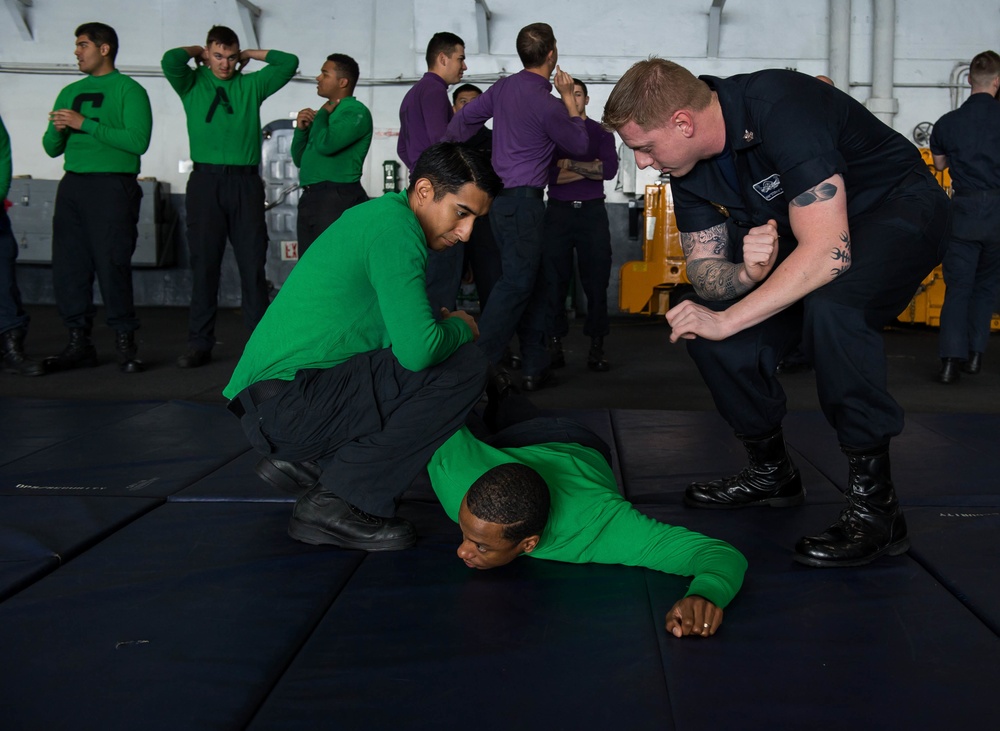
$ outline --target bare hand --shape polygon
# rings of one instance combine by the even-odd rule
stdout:
[[[453,312],[442,306],[441,311],[442,319],[457,318],[465,322],[470,328],[473,334],[473,341],[478,340],[480,334],[478,326],[474,318],[466,312],[462,310],[457,310]]]
[[[743,249],[744,269],[747,276],[753,283],[759,283],[769,274],[774,265],[778,251],[778,241],[777,222],[771,218],[766,225],[751,228],[743,240]]]
[[[59,131],[63,131],[68,129],[80,130],[85,119],[80,113],[70,109],[60,109],[50,112],[49,118],[55,128]]]
[[[242,71],[253,57],[250,53],[250,49],[246,49],[241,51],[238,63],[236,69],[237,73],[238,72]]]
[[[304,108],[298,113],[296,121],[296,126],[301,129],[308,129],[314,121],[316,112],[310,108]]]
[[[666,630],[676,637],[692,635],[703,637],[708,637],[715,634],[722,622],[723,610],[704,598],[696,595],[692,595],[684,598],[675,603],[666,616]]]
[[[686,299],[666,313],[666,318],[672,329],[669,342],[675,343],[680,339],[692,339],[700,337],[710,340],[723,340],[732,334],[728,328],[725,311],[717,312]]]
[[[557,64],[554,79],[554,86],[561,96],[569,95],[572,98],[574,91],[574,84],[573,77],[568,73],[564,71],[563,72]]]

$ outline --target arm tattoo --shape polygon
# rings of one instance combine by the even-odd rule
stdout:
[[[831,275],[834,279],[847,271],[851,265],[851,244],[848,232],[842,231],[839,236],[841,243],[835,246],[831,253],[831,257],[836,264],[831,271]]]
[[[721,255],[729,256],[729,242],[725,224],[720,224],[711,228],[701,231],[688,233],[680,232],[680,239],[683,252],[686,258],[690,257],[696,247],[710,246],[712,254],[716,256]]]
[[[790,205],[796,207],[804,207],[816,202],[822,202],[833,198],[837,192],[837,186],[824,182],[802,193],[791,201]]]
[[[696,259],[687,263],[687,275],[698,295],[707,300],[717,301],[734,299],[749,291],[752,287],[741,282],[737,276],[742,265],[719,259]]]
[[[595,160],[591,162],[570,161],[567,168],[570,171],[589,179],[599,180],[603,180],[603,164],[601,160]]]

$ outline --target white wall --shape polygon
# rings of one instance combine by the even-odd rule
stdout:
[[[399,102],[409,86],[425,69],[423,53],[427,38],[436,30],[453,30],[468,41],[468,81],[486,83],[519,67],[513,43],[519,27],[534,21],[551,22],[557,34],[562,68],[589,81],[592,116],[598,118],[615,79],[634,62],[652,53],[674,59],[698,73],[725,75],[768,67],[792,67],[811,74],[828,72],[828,0],[728,0],[723,9],[719,58],[706,58],[710,0],[619,1],[597,0],[486,0],[492,13],[488,40],[477,33],[475,0],[253,0],[264,11],[256,26],[260,47],[287,50],[300,56],[300,76],[263,105],[262,121],[292,117],[300,107],[317,104],[312,79],[329,52],[345,52],[358,60],[363,77],[356,95],[372,109],[376,131],[363,182],[370,193],[381,192],[381,161],[395,158]],[[143,160],[143,174],[169,181],[176,193],[182,191],[187,176],[178,171],[178,162],[189,158],[184,118],[179,100],[159,74],[159,58],[168,47],[202,43],[207,29],[217,22],[234,28],[248,46],[236,0],[38,0],[24,11],[34,38],[23,40],[5,2],[0,9],[0,111],[14,143],[14,174],[46,178],[61,177],[61,160],[49,160],[40,145],[48,112],[60,88],[78,77],[73,56],[73,31],[79,23],[97,19],[115,26],[121,41],[118,66],[134,74],[149,91],[154,113],[153,142]],[[951,107],[948,81],[954,67],[983,49],[996,48],[1000,0],[898,0],[895,75],[899,108],[893,126],[908,137],[918,121],[934,121]],[[852,0],[851,94],[866,99],[870,77],[872,1]]]

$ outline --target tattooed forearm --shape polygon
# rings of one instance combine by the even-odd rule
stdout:
[[[687,275],[698,295],[704,299],[717,301],[734,299],[749,291],[753,285],[740,282],[738,275],[742,265],[719,259],[696,259],[687,263]]]
[[[822,202],[833,198],[837,192],[837,186],[831,183],[824,182],[802,193],[791,201],[790,205],[796,207],[804,207],[816,202]]]
[[[836,264],[831,271],[832,277],[836,278],[848,270],[851,265],[851,244],[848,232],[844,231],[839,235],[840,243],[834,247],[831,253],[831,257]]]
[[[598,159],[591,162],[569,161],[566,167],[567,170],[578,174],[586,178],[597,180],[603,180],[603,165],[602,161]]]
[[[716,256],[721,255],[728,255],[729,242],[725,224],[721,224],[702,231],[686,233],[680,232],[680,239],[683,252],[686,258],[690,257],[697,247],[709,247],[710,253]]]

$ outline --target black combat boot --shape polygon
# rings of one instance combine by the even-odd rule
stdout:
[[[964,364],[963,360],[955,358],[941,358],[942,366],[937,378],[940,383],[947,384],[951,384],[957,382],[960,376],[960,370]]]
[[[25,355],[23,345],[26,332],[23,328],[14,328],[0,334],[0,348],[3,358],[3,367],[6,372],[17,375],[28,376],[39,376],[44,374],[44,368],[41,363],[28,359]]]
[[[587,364],[589,369],[598,372],[604,372],[608,371],[610,366],[604,355],[603,340],[602,336],[591,337],[591,345],[588,354],[588,359]]]
[[[889,450],[887,446],[874,451],[843,450],[849,459],[849,484],[847,494],[848,507],[842,511],[840,518],[821,535],[801,538],[796,547],[795,559],[802,564],[819,567],[859,566],[869,563],[883,554],[898,555],[906,552],[910,546],[905,519],[895,494],[890,472]]]
[[[970,351],[968,360],[962,364],[961,371],[970,375],[977,375],[981,372],[982,366],[982,352]]]
[[[326,489],[321,485],[317,485],[296,501],[287,531],[292,538],[313,545],[332,545],[344,548],[372,551],[390,551],[410,548],[415,544],[417,536],[414,526],[404,519],[379,517],[369,514],[350,504]]]
[[[116,337],[116,355],[120,370],[125,373],[138,373],[145,370],[145,364],[136,358],[137,350],[133,331],[118,331]]]
[[[705,483],[692,483],[686,490],[684,501],[688,507],[722,509],[728,509],[755,506],[788,507],[802,504],[805,495],[799,471],[795,467],[786,451],[782,431],[779,427],[770,433],[758,438],[741,437],[749,459],[749,466],[736,475]]]
[[[46,369],[55,371],[73,369],[79,367],[93,367],[98,365],[96,350],[91,341],[89,330],[84,328],[69,328],[69,343],[59,355],[46,358],[44,362]]]
[[[281,460],[269,457],[263,457],[256,464],[254,468],[257,475],[273,486],[297,496],[301,496],[317,485],[322,472],[319,464],[313,461],[294,462]]]

